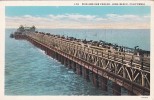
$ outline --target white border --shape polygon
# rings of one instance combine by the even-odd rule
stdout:
[[[154,88],[152,83],[154,82],[153,78],[154,80],[154,71],[152,67],[153,67],[152,65],[154,65],[154,52],[153,54],[154,47],[154,43],[152,42],[154,38],[154,1],[119,1],[116,0],[112,1],[0,1],[0,100],[35,100],[33,99],[41,100],[63,99],[61,100],[67,99],[82,100],[80,99],[88,100],[98,100],[105,99],[116,100],[114,99],[121,100],[131,100],[129,99],[136,100],[154,100],[154,91],[153,93]],[[151,87],[150,96],[5,96],[4,93],[4,81],[5,59],[5,6],[74,6],[74,3],[83,3],[81,2],[88,3],[111,3],[115,2],[130,3],[145,3],[146,6],[151,6],[151,43],[150,41],[151,45],[150,44],[151,51]],[[128,6],[130,6],[129,4]]]

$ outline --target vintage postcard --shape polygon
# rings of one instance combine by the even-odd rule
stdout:
[[[0,1],[0,13],[1,41],[0,45],[1,49],[0,53],[1,73],[2,80],[0,81],[1,97],[0,95],[1,100],[8,100],[13,99],[17,100],[30,99],[75,99],[116,99],[139,99],[153,100],[153,88],[152,84],[153,74],[153,61],[152,63],[153,55],[153,27],[154,29],[153,18],[154,2],[149,0],[145,1],[69,1],[15,1]]]

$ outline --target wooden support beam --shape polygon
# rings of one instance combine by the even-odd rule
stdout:
[[[107,84],[108,86],[107,82],[108,84],[108,79],[104,77],[101,77],[101,86],[102,90],[107,91],[107,86],[108,88]]]
[[[114,82],[112,82],[112,85],[113,95],[121,95],[121,86],[120,86]]]

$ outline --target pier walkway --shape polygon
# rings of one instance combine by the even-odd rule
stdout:
[[[128,92],[129,95],[150,95],[150,54],[147,54],[140,56],[133,53],[125,50],[123,51],[118,51],[110,48],[106,48],[92,45],[84,43],[80,41],[74,40],[69,39],[62,36],[53,35],[49,34],[45,34],[38,32],[31,32],[33,33],[14,34],[14,38],[17,39],[24,39],[30,42],[39,48],[45,51],[47,55],[51,56],[52,57],[60,62],[66,66],[73,69],[74,72],[80,75],[83,75],[86,80],[92,80],[94,86],[101,88],[105,91],[107,91],[108,85],[107,86],[108,80],[112,81],[113,94],[116,95],[121,95],[121,87],[125,88]]]

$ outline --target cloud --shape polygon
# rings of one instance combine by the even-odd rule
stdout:
[[[31,18],[33,16],[29,15],[24,15],[25,18]]]
[[[30,16],[32,15],[16,16],[12,17],[6,16],[6,27],[9,28],[15,28],[22,24],[23,25],[31,26],[34,25],[39,28],[88,28],[92,29],[97,28],[110,28],[119,29],[121,28],[132,29],[136,28],[135,29],[145,28],[146,29],[150,27],[150,16],[146,15],[145,16],[133,15],[125,15],[111,14],[107,14],[103,16],[91,15],[74,14],[70,14],[56,15],[51,14],[44,17],[40,16]]]
[[[90,21],[96,18],[96,16],[92,15],[88,15],[74,14],[67,14],[63,15],[49,15],[49,18],[56,20],[66,20],[79,21]]]
[[[131,15],[124,15],[112,14],[108,14],[105,16],[107,16],[109,20],[115,22],[113,21],[117,21],[121,22],[119,21],[123,22],[127,22],[132,23],[136,22],[140,23],[141,22],[145,22],[149,23],[150,21],[150,16],[145,16]]]

